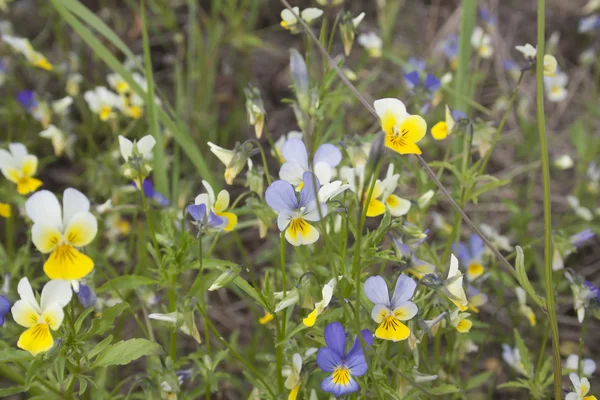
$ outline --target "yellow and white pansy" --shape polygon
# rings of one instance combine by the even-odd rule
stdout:
[[[405,106],[401,100],[390,98],[387,98],[374,101],[374,107],[381,121],[381,127],[385,134],[385,146],[401,154],[421,154],[422,152],[416,143],[420,141],[425,135],[427,130],[427,125],[425,121],[421,116],[408,114]]]
[[[389,163],[387,174],[385,178],[381,183],[382,189],[382,200],[385,206],[393,217],[397,217],[405,215],[409,212],[411,206],[411,202],[394,194],[394,192],[398,186],[399,174],[394,174],[394,165]]]
[[[431,132],[432,136],[435,140],[442,140],[451,134],[453,130],[456,125],[456,122],[448,105],[445,105],[445,120],[439,122],[431,128]]]
[[[224,189],[219,192],[216,197],[212,186],[207,181],[203,180],[202,184],[208,193],[203,193],[197,196],[194,203],[197,205],[204,204],[206,208],[218,216],[227,218],[227,224],[223,229],[227,232],[234,230],[237,224],[237,215],[231,212],[227,211],[230,203],[230,196],[228,191]]]
[[[478,53],[479,57],[484,59],[488,59],[492,57],[494,50],[492,45],[492,41],[491,36],[484,31],[481,27],[474,27],[471,38],[471,44]]]
[[[323,288],[322,291],[322,300],[316,303],[313,310],[307,317],[303,319],[304,326],[310,327],[314,326],[317,318],[324,310],[329,304],[332,298],[333,292],[338,280],[342,278],[340,277],[331,279]]]
[[[126,177],[134,180],[139,187],[141,187],[143,179],[151,172],[152,166],[149,161],[152,161],[153,157],[153,149],[156,143],[155,138],[151,135],[147,135],[141,138],[139,141],[135,140],[133,142],[123,136],[119,135],[119,147],[121,155],[126,163],[123,167],[123,172]],[[142,164],[130,165],[130,161],[132,160],[134,155],[141,158]]]
[[[551,55],[544,55],[543,62],[544,72],[544,76],[554,76],[557,70],[558,65],[557,61],[555,57]],[[520,46],[515,47],[518,51],[522,53],[525,60],[530,61],[530,62],[535,60],[537,56],[537,48],[528,43],[527,44]]]
[[[295,400],[297,397],[300,388],[301,382],[300,374],[302,369],[302,364],[303,362],[302,357],[299,353],[295,353],[292,357],[292,363],[291,367],[285,368],[283,369],[282,374],[286,379],[284,385],[290,392],[288,396],[288,400]]]
[[[92,242],[97,233],[97,219],[89,212],[90,203],[87,197],[76,189],[69,188],[64,191],[62,200],[63,206],[61,211],[60,204],[56,196],[47,190],[43,190],[32,195],[25,204],[26,213],[33,222],[32,231],[32,240],[34,245],[42,254],[51,254],[44,264],[44,271],[50,279],[64,279],[72,282],[76,292],[78,288],[78,281],[90,273],[94,266],[93,260],[76,249],[85,246]]]
[[[567,98],[568,92],[566,86],[568,82],[568,76],[563,72],[559,72],[552,76],[546,76],[544,79],[546,95],[549,101],[554,102],[561,102]]]
[[[55,125],[51,124],[46,129],[42,130],[38,135],[43,138],[50,139],[53,147],[54,153],[58,158],[63,155],[65,148],[65,142],[66,142],[64,133],[58,128]]]
[[[570,373],[569,378],[573,386],[574,390],[566,395],[565,400],[596,400],[596,397],[592,395],[588,395],[590,388],[590,384],[588,378],[581,378],[575,373]]]
[[[357,40],[360,45],[365,49],[370,57],[375,58],[380,58],[382,55],[383,41],[380,36],[373,32],[365,33],[359,35]]]
[[[44,55],[34,50],[29,40],[25,38],[17,37],[3,34],[1,39],[16,51],[24,55],[27,60],[30,64],[34,66],[48,71],[52,70],[52,66],[49,62]]]
[[[120,95],[128,93],[130,91],[130,87],[128,83],[118,73],[112,73],[106,76],[109,85],[112,89],[116,91],[116,93]]]
[[[121,100],[120,96],[113,92],[102,86],[99,86],[92,90],[89,90],[84,93],[84,98],[88,104],[89,107],[92,112],[98,115],[101,121],[107,121],[110,117],[114,115],[113,109],[118,109],[121,104]]]
[[[303,133],[299,131],[291,131],[286,135],[281,135],[278,140],[274,143],[274,147],[271,151],[272,155],[279,160],[281,164],[285,163],[285,158],[282,153],[284,145],[288,140],[295,139],[303,139]]]
[[[371,184],[365,185],[365,165],[360,164],[354,168],[342,167],[340,175],[348,182],[350,190],[359,196],[359,200],[362,198],[364,205],[367,209],[366,214],[369,217],[375,217],[385,213],[386,206],[379,198],[382,196],[384,191],[382,183],[380,180],[376,180],[374,184],[370,199],[368,197]]]
[[[519,312],[527,318],[531,326],[536,326],[536,318],[535,314],[531,308],[526,303],[526,299],[527,295],[524,289],[520,287],[516,287],[515,290],[519,305]]]
[[[451,255],[450,265],[448,275],[442,290],[445,296],[457,306],[461,312],[468,310],[468,301],[463,286],[463,274],[459,270],[459,263],[457,258],[452,253]]]
[[[10,181],[16,184],[18,194],[25,195],[35,191],[42,185],[42,181],[32,177],[36,174],[38,163],[38,158],[34,155],[28,154],[26,147],[20,143],[12,143],[8,145],[9,151],[0,148],[0,169],[3,175]]]
[[[30,352],[33,356],[51,349],[54,342],[50,329],[57,331],[61,325],[64,317],[63,309],[70,301],[72,297],[72,292],[68,281],[62,280],[52,280],[43,287],[41,294],[40,302],[37,301],[28,279],[25,277],[20,280],[17,288],[20,298],[12,307],[11,312],[16,323],[28,329],[20,335],[17,346],[22,349]]]
[[[457,309],[450,314],[450,320],[453,327],[460,333],[468,333],[472,326],[472,322],[467,318],[471,315],[468,313],[464,313]]]
[[[284,29],[289,30],[293,33],[298,33],[298,21],[297,16],[299,15],[306,23],[310,23],[315,20],[322,16],[323,12],[321,9],[315,8],[307,8],[300,12],[299,7],[293,7],[292,10],[286,9],[282,10],[280,15],[282,20],[280,24]]]

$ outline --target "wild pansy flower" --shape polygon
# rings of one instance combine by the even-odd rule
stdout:
[[[10,143],[8,146],[9,151],[0,148],[0,169],[3,175],[10,181],[16,184],[18,194],[25,195],[35,191],[42,185],[42,181],[32,177],[37,173],[38,159],[35,155],[28,154],[26,147],[20,143]]]
[[[297,17],[298,16],[308,24],[322,16],[323,12],[321,9],[315,8],[307,8],[300,12],[299,7],[293,7],[291,12],[288,8],[281,11],[280,15],[282,20],[280,24],[284,29],[288,30],[292,33],[298,33],[298,25],[299,25]]]
[[[566,86],[568,82],[568,76],[563,72],[558,72],[552,76],[548,76],[544,77],[546,94],[549,101],[554,102],[560,102],[567,98],[568,92]]]
[[[271,151],[272,155],[277,158],[282,165],[286,161],[282,153],[283,147],[288,140],[297,139],[302,140],[303,136],[302,132],[296,131],[291,131],[286,135],[281,135],[277,141],[275,142],[274,147]]]
[[[441,86],[441,80],[431,74],[426,74],[424,79],[422,81],[420,71],[414,70],[404,75],[404,81],[408,88],[413,94],[422,96],[424,99],[424,103],[421,109],[421,113],[426,113],[432,105],[435,106],[439,103],[440,99],[439,90]]]
[[[368,197],[371,186],[370,182],[365,185],[365,165],[359,165],[355,168],[342,167],[341,175],[349,184],[349,189],[359,196],[359,200],[362,200],[364,205],[367,209],[366,216],[371,217],[375,217],[384,214],[386,208],[384,203],[379,199],[383,194],[384,191],[382,183],[379,179],[375,181],[370,199]]]
[[[471,44],[481,58],[485,59],[489,59],[493,54],[492,40],[491,36],[487,33],[480,27],[474,27],[471,38]]]
[[[12,210],[10,204],[6,203],[1,203],[0,201],[0,216],[4,218],[9,218],[12,214]]]
[[[472,326],[472,322],[467,318],[471,315],[468,313],[463,313],[457,309],[450,314],[450,320],[453,327],[460,333],[468,333]]]
[[[352,13],[348,11],[343,14],[342,19],[340,23],[340,35],[342,43],[344,47],[344,52],[346,56],[349,56],[353,45],[356,33],[356,29],[365,17],[365,13],[363,12],[357,16],[353,17]]]
[[[527,377],[530,375],[527,371],[523,362],[521,358],[520,353],[518,348],[513,348],[506,344],[502,344],[502,350],[503,348],[502,356],[503,360],[517,372]]]
[[[466,114],[461,111],[457,110],[451,111],[447,104],[445,107],[445,120],[439,122],[431,128],[431,133],[432,137],[436,140],[443,140],[448,136],[452,134],[457,126],[457,122],[467,118]]]
[[[463,275],[459,271],[458,265],[459,266],[458,260],[452,253],[451,256],[450,265],[448,275],[442,290],[445,296],[457,306],[461,312],[468,309],[468,301],[463,286]]]
[[[358,36],[358,42],[362,47],[366,49],[369,56],[375,58],[380,58],[382,55],[383,42],[381,38],[374,32],[370,32],[368,33],[363,33]]]
[[[420,260],[415,254],[416,250],[417,249],[413,250],[410,245],[403,243],[402,238],[394,238],[393,241],[399,257],[403,259],[407,263],[407,267],[406,272],[414,276],[418,279],[421,279],[424,275],[434,273],[435,271],[435,266],[432,264],[425,261]],[[418,241],[417,246],[421,244]]]
[[[535,314],[531,308],[527,305],[526,301],[527,295],[524,289],[520,287],[516,287],[515,290],[519,305],[519,312],[527,318],[529,322],[532,327],[536,325],[536,318]]]
[[[588,208],[581,205],[579,198],[573,195],[566,196],[566,198],[569,205],[573,210],[577,216],[584,220],[588,222],[592,221],[594,217],[592,211]]]
[[[258,320],[261,325],[265,325],[274,319],[274,315],[272,313],[266,312],[265,312],[263,316],[258,319]]]
[[[84,98],[92,112],[98,115],[101,121],[106,121],[113,115],[113,109],[118,109],[121,105],[121,98],[116,94],[110,91],[105,86],[99,86],[92,90],[89,90],[84,93]]]
[[[332,298],[333,292],[338,281],[341,277],[332,279],[322,288],[322,300],[316,303],[312,312],[305,318],[303,320],[304,325],[308,327],[312,327],[315,323],[317,318],[324,310],[329,304]]]
[[[4,296],[0,294],[0,326],[3,326],[5,322],[5,318],[8,313],[9,313],[11,304],[9,300]]]
[[[323,184],[329,183],[335,171],[334,168],[341,162],[342,156],[341,151],[335,146],[331,144],[322,144],[316,151],[313,158],[312,163],[309,164],[307,151],[305,145],[302,140],[296,139],[290,139],[285,142],[282,149],[282,155],[285,160],[280,169],[279,173],[280,179],[287,181],[297,188],[295,190],[301,190],[303,183],[303,176],[305,172],[314,172],[319,182]]]
[[[302,357],[299,353],[295,353],[292,357],[292,364],[291,368],[283,369],[282,374],[286,379],[284,385],[290,392],[287,400],[295,400],[299,391],[301,382],[300,374],[302,369]]]
[[[468,309],[476,313],[479,313],[479,308],[488,303],[488,295],[480,291],[471,285],[468,285],[467,287]]]
[[[207,192],[199,195],[195,198],[195,205],[205,205],[207,209],[218,217],[226,220],[228,222],[223,229],[227,232],[233,231],[237,224],[237,215],[231,212],[225,210],[229,209],[230,197],[228,190],[222,189],[216,197],[212,187],[208,182],[203,180],[202,183]]]
[[[342,184],[342,181],[336,180],[337,181],[330,182],[322,185],[320,189],[317,196],[319,202],[326,202],[342,193],[351,187],[349,184]]]
[[[468,243],[459,242],[457,249],[453,244],[453,251],[457,252],[458,257],[463,267],[466,271],[467,280],[470,282],[482,276],[485,271],[482,259],[485,249],[485,245],[482,239],[477,234],[471,234]]]
[[[521,52],[526,61],[533,63],[537,56],[537,48],[528,43],[527,44],[514,47],[520,52]],[[544,69],[544,76],[554,76],[556,72],[557,68],[557,61],[555,57],[551,55],[544,55],[543,61]]]
[[[248,123],[255,128],[255,134],[258,139],[262,138],[262,134],[265,123],[266,113],[260,91],[257,87],[251,86],[244,89],[246,100],[246,110]]]
[[[81,74],[77,73],[70,73],[67,78],[67,82],[65,88],[65,92],[69,95],[74,97],[78,95],[80,91],[80,85],[83,80],[83,76]]]
[[[225,149],[210,142],[207,142],[208,146],[210,147],[210,151],[225,165],[226,169],[224,175],[225,180],[228,185],[232,184],[234,179],[242,170],[250,157],[258,152],[258,150],[253,148],[252,144],[248,142],[244,142],[243,144],[237,143],[234,149],[232,150]]]
[[[26,213],[33,222],[31,234],[33,243],[42,254],[51,254],[44,264],[44,271],[50,279],[62,279],[72,281],[76,290],[78,286],[77,282],[91,272],[94,266],[93,260],[76,249],[83,247],[92,242],[97,233],[97,218],[89,212],[90,202],[84,194],[73,188],[68,188],[63,192],[62,209],[56,196],[47,190],[43,190],[32,195],[25,204]]]
[[[116,91],[116,93],[120,95],[128,93],[130,91],[130,87],[128,83],[119,74],[115,73],[110,73],[112,74],[107,75],[107,81],[110,87]]]
[[[187,206],[187,213],[194,219],[193,224],[197,226],[200,234],[202,234],[205,228],[214,229],[218,231],[223,230],[227,226],[229,222],[227,218],[218,216],[205,204],[193,204]]]
[[[459,50],[458,35],[454,34],[447,37],[442,43],[442,51],[444,55],[449,63],[452,70],[456,70],[458,66],[458,48]]]
[[[281,232],[285,231],[285,237],[288,242],[295,246],[306,245],[311,244],[317,241],[320,235],[318,230],[306,221],[314,222],[319,221],[327,215],[328,209],[326,203],[318,203],[315,188],[320,186],[318,179],[311,172],[305,172],[303,176],[303,187],[298,197],[291,183],[281,180],[275,181],[268,187],[265,193],[265,199],[268,205],[274,210],[278,212],[277,225]]]
[[[564,260],[570,255],[577,251],[578,248],[582,246],[596,235],[592,230],[588,228],[571,236],[566,240],[559,236],[554,236],[554,252],[552,266],[554,271],[564,269]]]
[[[49,110],[39,102],[37,96],[35,92],[31,90],[24,90],[17,93],[17,100],[19,103],[35,120],[40,122],[43,126],[47,126],[50,120]]]
[[[497,16],[488,9],[484,7],[479,7],[478,12],[478,14],[480,18],[485,25],[488,30],[492,30],[496,28],[497,22]]]
[[[421,116],[408,114],[405,105],[398,99],[387,98],[374,101],[374,107],[381,121],[382,129],[386,135],[385,140],[385,146],[401,154],[421,154],[422,152],[416,143],[420,141],[424,136],[427,130],[427,125],[425,121]]]
[[[589,33],[600,29],[600,16],[594,14],[586,17],[581,18],[578,23],[578,33]]]
[[[1,39],[16,51],[24,55],[28,62],[35,67],[37,67],[48,71],[52,70],[52,66],[49,62],[44,55],[36,51],[32,46],[29,40],[25,38],[17,37],[3,34]]]
[[[156,143],[155,138],[151,135],[147,135],[141,138],[139,141],[135,140],[133,142],[123,136],[119,135],[119,146],[121,155],[125,161],[125,163],[121,168],[125,177],[133,180],[139,187],[143,181],[149,174],[152,170],[152,166],[150,162],[153,158],[153,153],[152,151]]]
[[[372,319],[377,323],[380,324],[375,333],[376,337],[384,340],[401,341],[407,339],[410,334],[410,329],[400,321],[407,321],[413,318],[418,312],[418,307],[413,302],[409,301],[413,296],[416,288],[416,282],[406,275],[400,274],[397,280],[392,298],[390,299],[386,282],[381,276],[375,276],[368,278],[364,285],[364,292],[367,298],[373,302],[374,306],[371,312]]]
[[[510,252],[514,250],[514,246],[510,245],[510,241],[508,237],[502,235],[493,227],[489,225],[481,223],[480,229],[485,236],[497,247],[505,251]]]
[[[583,278],[569,271],[565,271],[564,275],[570,283],[570,286],[573,294],[574,304],[574,309],[576,312],[579,323],[583,323],[585,316],[585,309],[589,306],[590,300],[597,297],[597,293],[588,286]]]
[[[596,397],[592,395],[587,395],[590,390],[590,384],[587,378],[581,378],[575,373],[570,373],[569,378],[573,386],[574,390],[566,395],[565,400],[596,400]]]
[[[54,154],[58,157],[62,156],[65,150],[66,142],[64,133],[58,128],[55,125],[51,124],[47,128],[39,133],[39,136],[43,138],[50,139],[54,150]]]
[[[411,206],[411,202],[396,195],[394,193],[398,185],[398,181],[400,176],[399,174],[394,174],[394,164],[389,164],[386,176],[381,183],[382,194],[381,194],[383,203],[392,216],[397,217],[405,215],[409,212]],[[372,197],[377,197],[374,192]]]
[[[345,353],[346,336],[343,326],[338,322],[333,322],[326,326],[324,332],[324,338],[327,346],[318,350],[316,362],[322,371],[333,373],[321,382],[321,389],[337,397],[358,391],[360,389],[358,384],[354,378],[364,375],[368,369],[368,365],[365,358],[359,337],[357,337],[352,347],[348,353]],[[360,333],[367,345],[371,346],[374,338],[368,329],[364,329]]]
[[[583,359],[581,362],[581,372],[583,376],[592,376],[596,369],[596,362],[591,359]],[[567,358],[565,362],[565,368],[576,372],[579,368],[579,358],[578,354],[570,354]]]
[[[560,170],[564,170],[571,169],[575,165],[573,159],[567,154],[563,154],[555,159],[554,162],[554,166]]]
[[[11,310],[14,319],[16,323],[28,329],[20,335],[17,346],[22,349],[28,351],[34,356],[41,352],[45,352],[52,348],[54,341],[49,329],[56,331],[61,325],[64,317],[63,308],[70,302],[72,295],[68,282],[64,280],[53,280],[45,284],[42,290],[41,295],[40,303],[38,303],[31,286],[27,278],[22,278],[19,282],[17,289],[21,299],[15,302]]]
[[[166,207],[171,204],[169,200],[161,193],[156,190],[151,180],[149,179],[145,179],[142,185],[144,192],[146,198],[154,200],[158,205],[162,207]],[[132,184],[135,185],[135,182]]]
[[[175,311],[177,312],[166,313],[168,314],[158,313],[152,313],[148,315],[149,319],[161,321],[166,322],[171,325],[177,328],[186,335],[190,336],[195,339],[197,343],[201,343],[200,335],[195,323],[194,317],[192,312],[189,312],[187,315],[181,312]]]
[[[409,57],[409,59],[408,59],[405,67],[403,67],[405,73],[407,74],[411,72],[423,73],[425,72],[426,64],[426,60],[414,57]]]

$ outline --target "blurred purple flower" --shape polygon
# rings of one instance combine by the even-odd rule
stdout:
[[[94,306],[96,303],[96,295],[93,289],[88,286],[84,284],[80,284],[78,295],[79,302],[81,303],[84,308],[88,308]]]
[[[163,194],[156,191],[151,180],[146,178],[143,183],[143,187],[144,193],[146,197],[152,199],[159,205],[163,207],[169,206],[170,202]]]
[[[5,297],[1,295],[0,296],[0,326],[3,326],[5,322],[5,318],[8,313],[9,313],[11,304],[9,300]]]
[[[485,245],[480,237],[476,234],[472,234],[469,239],[468,243],[459,242],[458,248],[453,243],[452,248],[452,252],[457,254],[458,257],[463,268],[465,268],[468,281],[473,281],[482,275],[485,270],[482,264],[482,257],[485,249]]]
[[[225,217],[219,217],[213,212],[209,210],[207,214],[207,208],[205,204],[192,204],[187,207],[187,211],[192,217],[201,233],[204,227],[208,227],[220,230],[224,229],[228,223],[228,219]]]
[[[359,386],[354,377],[364,375],[369,368],[362,350],[360,339],[357,337],[352,347],[348,353],[345,353],[346,341],[345,332],[343,326],[338,322],[333,322],[326,326],[324,332],[324,338],[327,346],[319,349],[316,360],[319,367],[325,372],[331,372],[332,374],[323,380],[321,384],[322,390],[331,393],[336,397],[359,391]],[[371,347],[373,340],[373,334],[367,329],[363,329],[361,334],[366,343]]]

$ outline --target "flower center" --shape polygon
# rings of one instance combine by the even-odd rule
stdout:
[[[292,232],[304,232],[307,228],[308,230],[308,225],[306,221],[302,218],[300,217],[296,217],[291,220],[291,224],[290,229],[291,227]]]
[[[349,369],[345,366],[343,365],[336,368],[333,373],[333,380],[334,384],[346,385],[349,384],[351,375]]]

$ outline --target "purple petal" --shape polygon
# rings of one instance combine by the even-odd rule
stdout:
[[[96,301],[96,295],[94,291],[87,285],[83,284],[80,284],[80,288],[78,293],[78,297],[79,301],[85,309],[95,305]]]
[[[345,351],[345,332],[343,326],[338,322],[332,322],[325,327],[324,334],[324,338],[327,345],[330,349],[336,353],[341,358],[343,358]]]
[[[358,383],[350,376],[350,381],[347,385],[335,384],[333,381],[333,375],[330,375],[322,381],[321,386],[322,390],[333,394],[336,398],[350,393],[358,391],[359,389]]]
[[[288,182],[281,180],[279,180],[272,183],[266,190],[265,195],[265,199],[268,205],[273,209],[280,212],[285,211],[290,211],[298,208],[298,201],[293,186]]]
[[[458,52],[459,45],[458,44],[458,39],[457,35],[451,35],[445,42],[443,47],[442,50],[444,54],[448,59],[452,59],[457,56]]]
[[[329,348],[325,347],[320,348],[317,354],[316,361],[319,367],[325,372],[333,372],[336,368],[342,364],[342,358],[335,352]]]
[[[388,289],[385,280],[380,276],[372,276],[366,280],[363,290],[367,298],[375,304],[382,304],[389,308],[390,308],[390,302]]]
[[[404,274],[401,274],[398,278],[396,284],[391,302],[391,309],[395,309],[403,303],[410,299],[414,294],[417,285],[415,281],[411,278]]]
[[[575,234],[570,237],[570,241],[573,246],[578,247],[582,245],[585,242],[591,239],[595,236],[595,233],[589,228]]]
[[[5,316],[7,315],[10,310],[11,303],[10,302],[7,298],[1,295],[0,296],[0,326],[4,325],[5,320]]]
[[[415,70],[419,71],[423,71],[425,69],[426,65],[426,61],[422,59],[419,59],[415,57],[410,57],[408,60],[408,65],[412,68],[410,68],[405,71]]]
[[[218,229],[222,229],[226,227],[229,221],[227,217],[217,216],[214,212],[210,211],[208,216],[208,220],[207,221],[210,226]]]
[[[395,245],[399,253],[404,257],[408,257],[412,254],[412,250],[410,246],[406,244],[404,244],[400,238],[397,238],[393,239]]]
[[[308,169],[308,158],[307,151],[305,145],[302,140],[298,139],[290,139],[285,142],[282,148],[282,155],[286,162],[294,162],[299,164],[305,168],[303,169]]]
[[[206,205],[204,204],[195,205],[197,204],[192,204],[187,207],[187,211],[192,217],[195,221],[203,223],[206,217]]]
[[[420,79],[419,72],[417,71],[413,71],[404,75],[404,78],[405,82],[409,89],[413,89],[415,87],[420,85]]]
[[[457,256],[463,266],[466,267],[470,261],[471,259],[471,255],[469,249],[466,245],[461,242],[458,244],[458,248],[457,249],[454,243],[452,246],[452,252],[457,254]]]
[[[451,112],[452,116],[455,121],[459,121],[462,119],[468,119],[467,115],[463,111],[457,110],[455,110]]]
[[[313,158],[313,164],[317,164],[319,162],[324,162],[328,164],[332,167],[336,167],[340,163],[342,158],[342,154],[340,150],[336,146],[332,144],[322,144],[317,150]]]
[[[367,371],[368,367],[364,355],[359,337],[357,336],[352,347],[346,356],[345,361],[345,365],[351,370],[351,374],[355,376],[362,376]],[[367,329],[361,330],[361,335],[365,341],[366,345],[372,346],[373,340],[373,334]]]
[[[318,191],[320,188],[320,183],[317,177],[311,172],[306,171],[303,175],[303,181],[304,185],[300,192],[300,199],[297,207],[304,207],[316,199]]]
[[[438,90],[441,86],[441,82],[438,78],[431,74],[427,74],[427,75],[424,81],[424,86],[426,90],[430,92],[434,92]]]
[[[154,187],[152,181],[149,179],[145,179],[142,186],[143,186],[144,194],[147,198],[153,198],[153,197],[155,193]]]
[[[478,235],[474,234],[472,234],[469,239],[470,254],[472,259],[480,259],[485,249],[485,245],[483,241]]]
[[[156,191],[155,191],[153,196],[152,197],[153,200],[160,206],[165,207],[170,205],[170,201],[162,194]]]
[[[35,92],[31,90],[23,90],[25,91],[20,91],[17,95],[17,100],[21,105],[23,107],[28,110],[30,110],[38,105]]]

